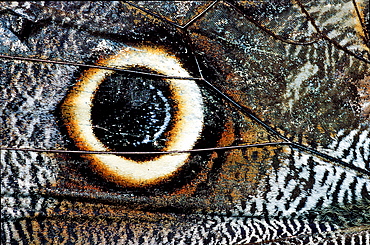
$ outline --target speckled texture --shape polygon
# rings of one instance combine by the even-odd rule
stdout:
[[[366,244],[370,242],[369,221],[370,162],[369,109],[369,48],[368,31],[361,28],[350,1],[302,1],[315,22],[306,19],[297,2],[245,1],[232,3],[220,1],[182,31],[169,22],[182,25],[209,6],[211,2],[170,3],[166,2],[139,2],[140,6],[170,21],[155,17],[126,3],[116,2],[0,2],[0,54],[93,64],[127,47],[148,46],[164,48],[170,55],[176,56],[192,77],[202,77],[290,140],[334,157],[335,161],[300,148],[278,145],[192,154],[184,169],[166,183],[144,188],[123,188],[105,180],[91,170],[89,161],[75,154],[29,152],[1,150],[2,244],[19,244],[41,243],[50,244],[179,244]],[[68,135],[59,107],[86,69],[80,66],[52,64],[0,58],[0,102],[1,147],[10,147],[73,150],[78,149]],[[204,98],[205,126],[195,148],[278,142],[283,140],[242,111],[236,108],[199,80],[198,84]],[[310,45],[288,44],[273,38],[274,33],[285,40],[301,43],[317,40]],[[360,5],[367,27],[370,21],[364,5]],[[325,35],[318,35],[314,25],[321,29]],[[262,25],[273,33],[261,29]],[[340,161],[350,164],[347,168]],[[199,71],[194,58],[199,62]]]

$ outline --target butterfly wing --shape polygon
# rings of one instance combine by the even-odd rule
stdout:
[[[141,3],[141,9],[125,3],[110,2],[65,4],[61,2],[51,2],[47,4],[3,3],[3,37],[2,54],[90,64],[114,54],[123,48],[135,47],[136,43],[166,47],[173,54],[179,57],[194,77],[201,77],[221,91],[225,98],[205,85],[201,85],[207,100],[207,113],[219,118],[221,132],[216,134],[216,146],[278,142],[286,139],[314,149],[340,160],[335,162],[305,149],[277,145],[195,155],[193,163],[202,162],[206,167],[173,189],[165,187],[142,190],[123,189],[105,182],[88,171],[88,161],[75,155],[1,150],[3,221],[2,241],[10,243],[37,241],[48,243],[160,243],[164,244],[179,243],[231,244],[266,243],[348,242],[365,244],[369,236],[368,221],[369,177],[354,168],[369,170],[369,125],[366,116],[366,82],[368,78],[368,64],[345,50],[360,54],[366,59],[366,45],[355,35],[364,36],[351,24],[334,23],[335,18],[357,18],[356,14],[349,15],[347,10],[354,7],[338,8],[341,2],[328,6],[326,1],[302,3],[312,19],[308,18],[300,5],[291,3],[269,4],[246,4],[230,2],[208,3]],[[74,145],[65,130],[58,109],[60,104],[86,68],[75,65],[59,64],[1,59],[3,70],[1,82],[4,87],[2,146],[9,147],[69,150]],[[247,109],[234,108],[226,97]],[[345,41],[344,49],[334,46],[334,42]],[[253,116],[271,126],[273,131],[255,120]],[[349,225],[357,227],[343,231],[339,229]],[[330,34],[327,30],[338,31],[338,35]],[[351,217],[350,212],[358,214],[355,220]],[[343,37],[350,29],[348,41]],[[173,23],[186,28],[180,30]],[[209,122],[210,132],[215,130]],[[197,59],[200,69],[194,64]],[[203,10],[207,11],[195,19]]]

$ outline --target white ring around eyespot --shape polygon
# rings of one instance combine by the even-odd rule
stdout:
[[[122,186],[131,186],[133,187],[144,186],[158,183],[170,177],[182,167],[189,157],[189,153],[161,155],[153,160],[138,162],[121,156],[106,154],[93,154],[85,155],[92,163],[98,172],[108,179]],[[106,77],[114,73],[113,71],[100,69],[90,69],[84,73],[81,79],[67,96],[65,101],[62,106],[62,112],[64,116],[68,131],[70,135],[81,150],[96,151],[108,151],[108,149],[98,140],[93,132],[91,120],[91,109],[95,91]],[[165,150],[171,151],[178,150],[189,150],[193,148],[202,131],[204,118],[203,111],[203,102],[200,89],[194,81],[188,80],[167,79],[172,94],[178,105],[175,124],[170,133],[171,137],[168,145]],[[146,67],[159,73],[169,76],[173,76],[190,77],[189,73],[183,69],[177,59],[160,49],[156,49],[148,47],[142,47],[138,48],[127,48],[121,51],[116,55],[98,63],[102,65],[122,68],[136,66]]]

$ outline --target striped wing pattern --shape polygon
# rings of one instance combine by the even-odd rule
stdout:
[[[366,110],[368,106],[369,50],[366,29],[360,28],[354,9],[354,1],[283,1],[279,3],[256,1],[187,2],[182,3],[140,2],[136,3],[141,9],[123,2],[76,2],[68,4],[61,2],[0,2],[1,14],[1,54],[85,63],[92,63],[100,57],[113,54],[136,40],[152,41],[146,36],[159,33],[153,42],[159,44],[168,37],[159,34],[164,30],[170,33],[181,32],[187,40],[179,44],[181,52],[190,47],[199,62],[203,77],[240,105],[249,108],[284,137],[330,156],[320,156],[302,148],[278,145],[225,151],[212,155],[212,173],[207,173],[197,183],[151,195],[107,187],[78,173],[73,166],[86,164],[79,157],[63,154],[1,150],[1,182],[2,224],[1,241],[5,244],[201,244],[369,244],[370,140],[369,120]],[[61,129],[58,109],[60,104],[81,73],[81,68],[76,65],[64,65],[0,58],[1,108],[1,147],[49,149],[69,149],[71,142]],[[279,137],[224,101],[224,135],[217,146],[279,142]],[[366,1],[358,4],[365,25],[369,22]],[[183,25],[204,10],[204,14],[180,31],[175,25]],[[285,43],[272,37],[272,33],[286,40],[302,44]],[[360,84],[366,85],[361,95]],[[178,39],[178,34],[167,34]],[[193,76],[200,75],[196,68]]]

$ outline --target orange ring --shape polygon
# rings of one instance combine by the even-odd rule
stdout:
[[[94,154],[84,155],[84,157],[90,160],[96,171],[103,175],[106,179],[122,186],[131,187],[137,187],[155,184],[167,179],[176,173],[185,163],[189,157],[189,153],[179,153],[177,154],[169,154],[162,155],[152,160],[138,162],[121,156],[106,154]],[[69,134],[76,144],[81,150],[92,151],[110,151],[94,134],[91,119],[91,108],[95,92],[106,77],[114,73],[114,71],[93,68],[86,71],[79,82],[75,85],[67,96],[62,106],[62,110]],[[203,128],[203,102],[200,89],[194,81],[188,80],[167,79],[172,94],[178,105],[178,109],[168,145],[165,150],[169,151],[180,150],[189,150],[193,148],[200,135]],[[190,77],[189,73],[183,69],[177,59],[160,49],[156,49],[148,47],[142,47],[138,48],[128,48],[121,50],[118,54],[108,58],[98,64],[111,67],[119,67],[123,68],[135,66],[139,66],[146,67],[159,73],[169,76],[173,76]]]

